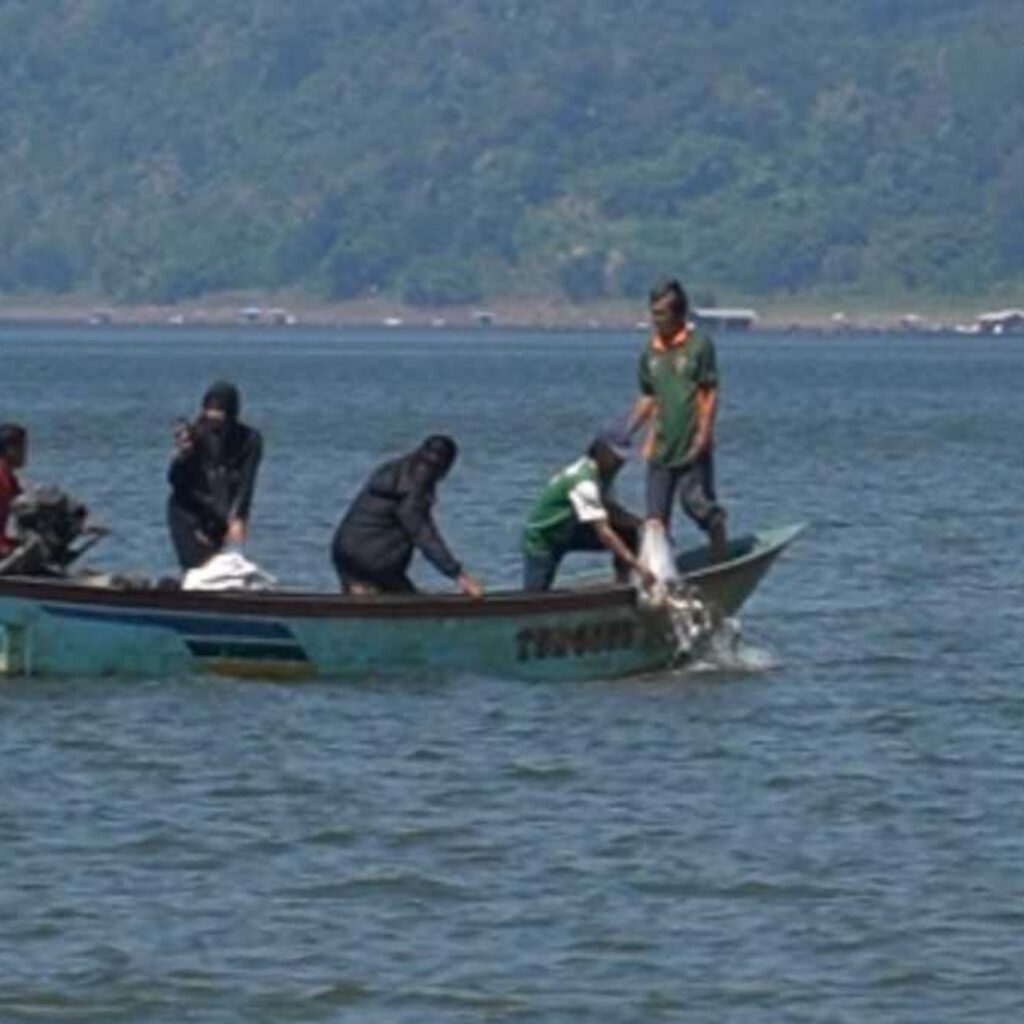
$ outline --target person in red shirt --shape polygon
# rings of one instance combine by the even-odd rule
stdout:
[[[21,487],[15,471],[21,469],[25,464],[27,457],[27,431],[17,424],[1,424],[0,429],[0,558],[10,554],[13,546],[7,535],[7,524],[11,503],[21,492]]]

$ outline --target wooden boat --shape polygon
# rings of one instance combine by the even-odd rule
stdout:
[[[194,672],[269,679],[410,677],[426,672],[483,673],[530,679],[575,680],[616,678],[659,670],[672,664],[678,648],[667,612],[642,608],[632,588],[619,585],[583,585],[546,594],[496,593],[477,601],[457,595],[359,597],[306,592],[210,592],[93,586],[65,579],[2,577],[0,581],[0,676],[32,675],[157,677]],[[723,615],[735,614],[771,565],[802,528],[790,526],[733,540],[726,560],[711,566],[706,549],[686,553],[679,558],[681,570],[707,604]]]

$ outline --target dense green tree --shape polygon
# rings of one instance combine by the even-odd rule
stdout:
[[[223,289],[292,287],[344,299],[382,290],[425,305],[475,301],[493,292],[560,292],[575,300],[642,295],[652,278],[674,271],[720,294],[812,291],[966,293],[1024,281],[1024,46],[1024,5],[1000,0],[795,0],[780,7],[753,0],[683,0],[670,8],[645,0],[592,0],[566,5],[520,0],[485,6],[470,0],[87,0],[0,0],[0,290],[51,293],[80,289],[122,299],[175,301]]]

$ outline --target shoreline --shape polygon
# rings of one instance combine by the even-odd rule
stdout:
[[[638,330],[647,327],[643,301],[625,302],[620,300],[579,305],[551,299],[514,298],[468,306],[428,308],[411,306],[379,297],[345,302],[320,302],[301,295],[230,293],[174,305],[113,303],[82,295],[48,298],[0,297],[0,325],[9,327],[80,326],[152,327],[159,326],[228,327],[451,328],[482,327],[549,330]],[[714,328],[782,332],[838,333],[855,332],[939,332],[980,333],[977,322],[983,307],[928,308],[927,304],[913,310],[863,306],[844,311],[841,303],[781,303],[770,300],[752,307],[758,316],[750,327],[731,328],[717,323]]]

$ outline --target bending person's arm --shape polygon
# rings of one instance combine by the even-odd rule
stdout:
[[[595,529],[599,538],[608,550],[621,562],[629,566],[640,575],[645,587],[651,588],[657,584],[657,578],[653,572],[641,564],[637,556],[610,525],[607,521],[595,524]]]
[[[482,596],[483,589],[475,579],[463,570],[461,563],[454,556],[443,539],[432,517],[432,503],[428,495],[421,491],[412,491],[398,505],[397,515],[402,526],[418,550],[444,575],[454,580],[462,592],[474,597]]]
[[[629,566],[640,574],[645,586],[651,587],[656,583],[656,579],[652,573],[642,565],[636,555],[610,524],[607,510],[602,500],[600,490],[595,482],[587,480],[576,485],[568,494],[576,517],[581,524],[592,526],[601,542],[619,562]]]

